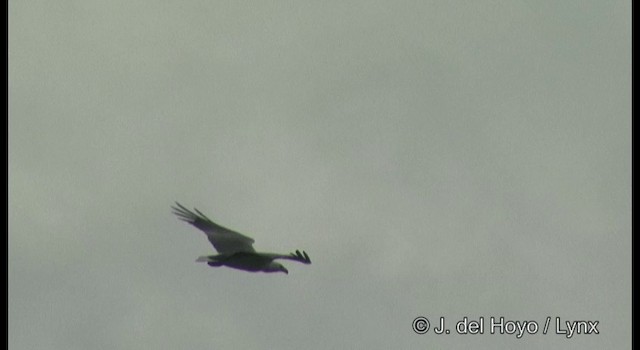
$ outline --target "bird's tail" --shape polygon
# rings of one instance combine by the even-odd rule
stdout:
[[[196,259],[196,262],[205,262],[212,266],[214,266],[211,264],[215,264],[216,266],[220,266],[229,256],[229,254],[217,254],[219,255],[215,255],[201,256]]]
[[[216,260],[214,259],[212,259],[211,256],[201,256],[196,259],[196,262],[211,262]]]

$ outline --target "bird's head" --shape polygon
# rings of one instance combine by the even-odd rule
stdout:
[[[283,272],[286,274],[288,274],[288,270],[281,264],[277,262],[271,262],[264,270],[264,272]]]

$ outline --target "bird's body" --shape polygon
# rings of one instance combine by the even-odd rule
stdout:
[[[281,264],[274,262],[272,257],[263,254],[252,252],[238,252],[233,254],[227,255],[222,254],[218,255],[206,256],[200,257],[197,261],[207,262],[208,265],[213,267],[222,266],[253,272],[265,271],[266,272],[276,272],[280,270]]]
[[[297,251],[287,255],[281,254],[256,252],[252,245],[254,241],[253,239],[244,235],[216,224],[195,208],[195,213],[176,202],[177,207],[172,207],[174,214],[178,216],[181,220],[188,222],[202,231],[206,234],[208,239],[214,247],[220,253],[217,255],[201,256],[195,261],[200,262],[207,262],[208,265],[214,267],[225,266],[246,271],[255,272],[289,272],[282,264],[274,260],[281,259],[285,259],[298,261],[309,265],[311,262],[306,252]]]

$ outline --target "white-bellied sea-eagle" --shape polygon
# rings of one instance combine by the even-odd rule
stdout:
[[[297,261],[306,264],[311,264],[310,259],[306,252],[297,250],[293,253],[289,254],[283,254],[256,252],[253,246],[254,240],[244,235],[216,224],[195,208],[195,213],[176,202],[176,206],[172,206],[173,212],[180,219],[189,223],[204,232],[211,243],[219,254],[206,256],[201,256],[197,258],[196,262],[205,262],[210,266],[214,267],[225,266],[237,269],[253,272],[283,272],[288,274],[288,270],[281,264],[274,260],[285,259]]]

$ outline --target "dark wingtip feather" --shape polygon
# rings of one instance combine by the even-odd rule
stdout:
[[[172,206],[173,209],[176,210],[188,210],[185,207],[178,202],[176,200],[175,204],[179,207],[177,208]]]
[[[206,221],[211,221],[210,219],[196,208],[194,208],[195,212],[201,216],[201,218],[208,220]]]
[[[171,206],[173,210],[173,214],[177,216],[179,219],[188,223],[193,223],[196,219],[195,215],[179,203],[175,201],[175,204],[179,207]]]
[[[305,263],[306,264],[311,264],[311,261],[308,255],[305,251],[300,252],[299,250],[296,250],[295,253],[291,253],[291,256],[294,257],[301,262]]]

